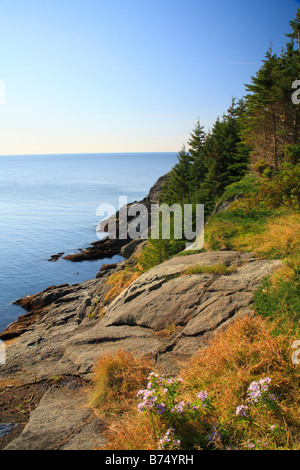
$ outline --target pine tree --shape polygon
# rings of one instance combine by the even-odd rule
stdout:
[[[252,83],[246,86],[246,90],[251,93],[246,96],[248,113],[244,133],[245,140],[251,145],[254,141],[253,150],[253,162],[264,158],[277,169],[279,160],[282,156],[278,147],[278,109],[281,98],[281,91],[278,83],[279,63],[277,55],[272,53],[272,49],[268,49],[263,65],[252,79]]]
[[[189,196],[192,176],[192,162],[191,155],[185,151],[185,147],[184,146],[177,156],[178,161],[172,169],[168,178],[162,189],[160,198],[162,203],[163,202],[170,205],[174,203],[180,203],[182,204],[187,202]]]
[[[190,134],[190,138],[187,143],[188,143],[189,147],[189,152],[191,155],[191,160],[195,162],[201,155],[206,136],[204,129],[204,126],[201,126],[200,123],[199,118],[194,129]]]
[[[300,77],[300,55],[298,50],[294,50],[294,39],[298,37],[300,29],[300,11],[298,10],[296,19],[290,22],[293,32],[287,35],[291,40],[282,51],[280,56],[273,54],[271,48],[267,52],[263,64],[246,88],[249,93],[246,96],[246,112],[243,121],[243,138],[245,143],[251,146],[251,161],[254,166],[264,161],[276,171],[280,169],[286,158],[287,147],[299,144],[300,120],[300,108],[292,103],[292,83]]]
[[[202,185],[201,192],[202,197],[205,203],[211,208],[223,192],[226,186],[241,179],[247,170],[249,159],[249,149],[241,142],[240,131],[240,119],[243,113],[244,105],[242,101],[237,103],[233,100],[232,105],[222,119],[218,118],[215,123],[212,130],[205,143],[203,150],[207,171]]]
[[[190,135],[192,137],[188,141],[189,148],[189,152],[191,156],[192,165],[191,170],[191,179],[189,195],[189,202],[196,203],[198,199],[198,195],[200,191],[201,185],[204,180],[206,171],[203,154],[203,149],[205,142],[206,138],[206,134],[204,130],[204,126],[200,126],[200,121],[198,120],[193,131],[192,131]]]
[[[300,53],[300,11],[298,8],[297,11],[296,18],[293,20],[292,20],[289,22],[292,29],[292,32],[288,34],[285,35],[290,38],[292,39],[292,45],[295,39],[298,43],[298,50]]]

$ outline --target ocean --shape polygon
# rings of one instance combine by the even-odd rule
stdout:
[[[126,195],[128,202],[139,201],[148,194],[150,188],[159,177],[171,170],[177,160],[177,153],[131,153],[103,154],[84,154],[0,156],[0,320],[0,332],[26,311],[12,304],[17,299],[37,293],[53,285],[81,283],[86,280],[94,278],[102,265],[106,263],[119,262],[122,258],[118,256],[108,259],[78,262],[76,263],[60,258],[56,262],[48,261],[51,256],[60,252],[71,254],[97,240],[96,227],[100,220],[96,215],[97,207],[101,204],[111,204],[118,209],[119,197]]]

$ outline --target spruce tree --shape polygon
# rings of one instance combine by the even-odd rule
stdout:
[[[184,146],[177,156],[178,161],[172,169],[168,178],[162,189],[160,199],[161,202],[171,205],[174,203],[178,203],[183,204],[187,202],[189,197],[191,183],[192,173],[192,162],[191,155],[185,151],[185,147]]]
[[[206,135],[204,130],[204,126],[201,126],[200,123],[199,118],[193,130],[190,134],[190,139],[188,140],[189,152],[191,155],[191,159],[193,162],[201,156],[201,154],[205,140]]]
[[[292,32],[288,34],[285,35],[290,38],[291,38],[293,44],[295,38],[298,43],[298,50],[300,53],[300,11],[298,8],[297,11],[296,18],[293,20],[292,20],[289,22],[292,29]]]
[[[243,121],[243,138],[245,143],[251,146],[251,161],[254,166],[261,165],[261,162],[266,162],[274,171],[279,171],[286,159],[287,148],[292,145],[299,145],[300,119],[300,107],[292,103],[292,83],[300,77],[300,56],[299,51],[294,49],[294,39],[298,37],[300,29],[300,13],[298,9],[296,19],[290,22],[293,32],[287,35],[291,40],[282,51],[280,56],[273,54],[271,48],[267,52],[263,64],[246,88],[249,93],[245,96],[246,104],[246,112]]]
[[[206,134],[204,130],[204,127],[200,125],[200,121],[198,120],[193,131],[191,132],[190,137],[188,141],[189,148],[189,152],[192,158],[191,159],[192,163],[191,170],[191,178],[189,196],[189,202],[196,203],[198,199],[198,195],[201,189],[201,185],[204,180],[206,169],[204,161],[203,153],[203,149],[205,142],[206,138]]]
[[[203,150],[207,171],[202,185],[201,192],[202,197],[209,209],[215,204],[227,185],[237,181],[243,177],[248,168],[249,156],[249,149],[241,142],[240,131],[240,120],[244,106],[242,102],[237,103],[233,100],[232,105],[221,119],[217,119],[209,136],[207,138]]]

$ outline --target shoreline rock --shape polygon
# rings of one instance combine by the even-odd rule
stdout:
[[[125,258],[129,258],[133,252],[132,247],[137,244],[144,241],[143,237],[135,241],[128,236],[128,233],[122,235],[126,238],[119,238],[119,211],[117,211],[115,215],[110,218],[103,221],[99,224],[99,231],[104,233],[108,232],[109,221],[114,217],[116,221],[116,233],[114,238],[110,238],[107,236],[99,240],[93,242],[85,249],[80,249],[78,253],[70,254],[63,256],[63,259],[75,262],[79,262],[87,260],[95,260],[99,259],[110,258],[121,253]],[[150,189],[148,194],[145,198],[138,202],[137,201],[128,203],[126,207],[127,213],[129,208],[136,203],[142,204],[147,208],[149,216],[148,223],[149,228],[151,224],[151,216],[150,212],[151,204],[155,204],[159,203],[159,195],[163,185],[168,177],[169,173],[160,177]],[[64,253],[59,253],[51,256],[48,261],[55,261],[61,257]],[[127,226],[135,218],[132,216],[127,216],[128,222]]]
[[[281,266],[281,261],[256,259],[249,253],[219,251],[175,257],[144,273],[109,304],[105,308],[104,316],[98,318],[93,316],[93,309],[104,304],[104,299],[110,287],[105,283],[111,273],[124,268],[125,262],[103,269],[99,277],[81,284],[53,286],[38,294],[18,301],[28,312],[29,324],[15,325],[17,335],[11,340],[1,334],[6,346],[6,365],[0,365],[0,390],[7,390],[7,384],[11,384],[11,392],[16,387],[53,381],[53,377],[78,377],[87,384],[93,379],[93,371],[96,360],[121,348],[141,357],[146,357],[153,362],[153,368],[161,372],[176,375],[189,358],[209,343],[215,334],[228,326],[236,319],[253,313],[253,302],[254,292],[263,279]],[[92,449],[97,439],[101,442],[103,425],[89,409],[85,418],[91,421],[91,426],[77,428],[77,417],[82,415],[77,408],[79,397],[66,389],[54,390],[53,384],[30,415],[28,423],[19,435],[14,430],[14,439],[6,445],[5,449],[50,449],[77,448]],[[208,274],[185,274],[186,269],[195,266],[210,266],[219,263],[234,268],[228,275]],[[65,411],[63,422],[57,419],[57,410],[62,409],[68,399],[70,404]],[[86,437],[81,444],[80,433]],[[70,418],[73,411],[75,421]]]

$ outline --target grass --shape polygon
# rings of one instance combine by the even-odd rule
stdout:
[[[300,396],[298,392],[300,381],[300,369],[291,362],[291,345],[295,338],[292,332],[274,336],[274,325],[269,321],[258,316],[252,316],[236,321],[224,332],[216,335],[210,346],[202,350],[189,361],[178,379],[177,385],[167,385],[167,377],[159,377],[152,385],[153,392],[166,406],[162,413],[157,412],[158,399],[154,407],[138,411],[139,399],[126,400],[127,406],[117,420],[111,421],[106,434],[108,441],[102,449],[125,450],[174,449],[175,441],[167,442],[162,439],[169,428],[176,428],[176,439],[181,440],[180,449],[246,449],[253,448],[295,450],[300,450]],[[271,383],[269,392],[276,395],[276,402],[267,399],[252,405],[247,402],[247,389],[251,383],[269,376]],[[146,385],[135,382],[135,374],[128,374],[126,381],[132,395]],[[249,416],[244,418],[236,414],[237,407],[247,403]],[[200,391],[207,393],[208,398],[201,403],[197,397]],[[107,407],[111,409],[109,397],[106,393],[105,402]],[[199,405],[197,410],[193,411],[189,403]],[[170,411],[177,403],[177,412]]]
[[[127,266],[122,270],[110,275],[106,281],[106,285],[111,286],[110,290],[108,292],[105,297],[104,302],[106,304],[111,302],[125,289],[135,280],[140,276],[141,272],[135,267]]]
[[[205,274],[203,273],[209,274],[224,275],[228,275],[233,273],[237,271],[237,267],[228,267],[222,263],[217,263],[213,265],[202,265],[204,266],[197,265],[186,269],[183,274]]]
[[[121,412],[124,407],[127,408],[132,399],[135,397],[137,387],[145,385],[150,368],[150,363],[145,360],[136,358],[130,353],[121,348],[112,354],[108,354],[102,357],[97,360],[94,369],[93,387],[90,399],[90,406],[99,409],[103,412]]]
[[[300,313],[300,274],[299,269],[292,268],[287,265],[270,278],[264,281],[255,294],[255,299],[256,311],[261,315],[277,322],[277,327],[279,331],[284,331],[289,328],[294,330],[296,333],[299,329]]]
[[[263,233],[270,217],[275,214],[275,210],[259,210],[253,209],[245,211],[245,209],[237,207],[235,204],[229,210],[212,215],[208,220],[205,231],[204,251],[232,250],[241,249],[243,244],[245,245],[244,240],[244,236],[256,236]],[[246,251],[249,247],[244,246],[244,251]]]

